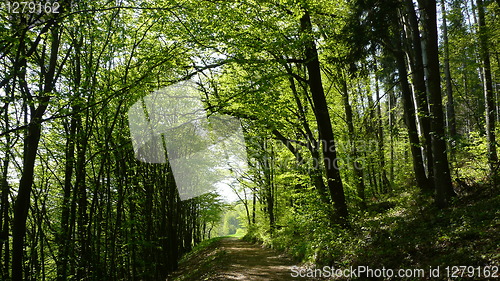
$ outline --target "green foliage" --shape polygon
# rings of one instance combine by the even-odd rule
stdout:
[[[203,249],[217,245],[217,239],[205,243],[199,248],[193,246],[212,235],[232,235],[263,242],[266,246],[287,251],[299,261],[343,267],[361,265],[393,267],[450,264],[498,264],[498,198],[487,161],[483,83],[481,79],[477,29],[470,1],[446,0],[451,69],[458,133],[450,156],[457,197],[449,209],[439,210],[432,206],[427,195],[417,194],[411,154],[401,101],[400,75],[396,69],[394,55],[386,50],[396,32],[393,25],[401,19],[400,1],[283,0],[277,1],[218,1],[134,0],[130,1],[76,1],[62,14],[17,14],[0,11],[0,103],[0,280],[11,280],[13,220],[22,176],[31,170],[24,166],[28,124],[41,124],[41,137],[35,152],[34,178],[28,202],[22,265],[27,279],[108,280],[160,280],[175,268],[178,256],[194,248],[192,255],[202,255]],[[207,112],[227,114],[239,118],[244,130],[249,169],[239,177],[239,202],[228,204],[212,192],[188,201],[180,201],[169,164],[146,164],[135,160],[128,127],[127,109],[150,93],[184,79],[198,84]],[[339,169],[350,216],[350,227],[340,227],[332,219],[334,213],[321,149],[317,113],[305,53],[311,42],[318,51],[322,85],[332,125],[337,156],[344,164]],[[500,88],[500,22],[498,1],[487,1],[486,20],[495,92]],[[61,40],[55,58],[55,88],[44,93],[53,42]],[[186,155],[195,150],[194,143],[176,143]],[[311,32],[300,22],[306,13],[311,17]],[[352,169],[355,156],[363,163],[361,174]],[[191,275],[202,277],[210,262]],[[357,186],[362,182],[366,199],[363,203]],[[32,120],[37,112],[46,105],[40,120]],[[346,108],[351,107],[352,121],[347,120]],[[217,260],[222,252],[207,253]],[[383,188],[385,174],[389,185]],[[347,105],[342,96],[350,96]]]
[[[233,235],[237,233],[241,233],[243,227],[244,230],[244,225],[245,217],[242,204],[236,204],[236,203],[228,208],[226,208],[224,212],[220,214],[217,221],[218,225],[216,229],[216,234],[219,236],[224,236]]]
[[[456,177],[469,184],[476,182],[481,182],[486,180],[488,175],[487,154],[487,146],[486,137],[476,132],[471,132],[467,139],[467,143],[462,143],[462,146],[457,155]]]

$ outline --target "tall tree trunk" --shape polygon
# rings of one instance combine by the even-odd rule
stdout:
[[[264,152],[264,156],[262,159],[262,163],[264,175],[265,197],[266,204],[267,208],[267,213],[269,217],[269,229],[272,234],[275,228],[275,223],[274,200],[274,196],[273,187],[274,183],[273,174],[274,174],[272,160],[274,158],[272,145],[268,145],[268,140],[265,138],[262,144],[262,148]],[[267,155],[270,154],[270,157]]]
[[[418,188],[425,191],[428,187],[428,180],[426,176],[425,171],[422,154],[420,147],[419,138],[417,128],[414,104],[410,87],[408,80],[408,75],[403,51],[401,49],[401,34],[395,34],[396,42],[396,47],[394,51],[395,53],[397,65],[401,87],[403,104],[404,110],[405,122],[408,129],[408,134],[412,156],[413,162],[413,167]]]
[[[426,41],[427,68],[428,74],[427,80],[430,98],[431,112],[431,123],[432,149],[434,160],[434,181],[436,192],[436,202],[439,207],[443,207],[447,206],[450,197],[454,195],[446,149],[446,145],[444,125],[444,121],[440,80],[439,58],[438,47],[438,38],[436,16],[436,0],[419,0],[419,4],[422,11],[423,24],[426,35],[425,39]]]
[[[349,140],[351,143],[351,156],[353,157],[353,161],[354,179],[358,195],[361,200],[360,208],[366,208],[365,187],[364,183],[363,174],[358,160],[359,156],[356,146],[356,136],[354,128],[352,108],[349,101],[349,94],[347,84],[346,77],[342,77],[340,82],[342,89],[342,95],[345,111],[346,117],[346,121],[348,129]]]
[[[78,281],[88,278],[90,256],[88,231],[89,221],[87,211],[87,194],[86,171],[86,155],[88,139],[88,130],[83,125],[79,126],[80,131],[77,132],[77,151],[75,181],[75,187],[78,207],[78,217],[77,221],[78,227],[78,240],[79,244],[77,276]],[[86,120],[87,125],[90,120]]]
[[[409,53],[411,54],[413,70],[412,71],[413,84],[415,92],[415,96],[417,107],[418,117],[421,125],[425,155],[425,161],[427,168],[428,185],[426,185],[425,190],[433,190],[433,160],[431,136],[430,132],[431,128],[431,124],[428,100],[427,99],[427,91],[425,81],[425,70],[422,52],[422,42],[420,37],[418,21],[416,14],[414,5],[412,0],[405,0],[405,7],[410,28],[410,33],[412,44]]]
[[[480,54],[482,62],[482,66],[483,86],[485,99],[486,121],[486,131],[488,143],[488,162],[490,167],[490,171],[494,173],[495,167],[498,161],[496,146],[496,142],[495,129],[496,125],[495,120],[495,101],[494,96],[491,70],[490,55],[488,49],[488,34],[485,18],[484,5],[483,0],[477,0],[479,32]],[[492,175],[495,179],[496,175]]]
[[[446,88],[446,92],[447,102],[446,107],[447,127],[450,139],[450,144],[451,154],[453,154],[454,146],[454,141],[457,135],[454,102],[452,86],[452,80],[451,76],[450,67],[448,31],[446,15],[447,15],[446,11],[445,0],[441,0],[442,17],[444,52],[444,68]]]
[[[252,225],[255,225],[256,221],[256,196],[257,198],[256,194],[256,190],[253,190],[252,197]]]
[[[308,82],[314,105],[314,112],[319,132],[327,178],[328,186],[333,204],[336,211],[336,216],[335,221],[342,225],[347,225],[348,212],[343,186],[339,171],[336,167],[337,156],[334,137],[329,113],[322,82],[320,66],[317,49],[314,40],[311,38],[305,42],[305,54],[306,66],[308,73]],[[312,33],[312,26],[309,13],[306,10],[301,18],[301,29],[309,38]]]
[[[9,214],[10,202],[9,198],[10,194],[10,188],[8,180],[10,160],[10,154],[6,153],[0,165],[1,169],[0,182],[0,189],[1,193],[0,202],[0,278],[5,280],[9,279],[10,252],[9,249],[9,236],[10,218]],[[4,113],[3,117],[5,131],[8,131],[10,126],[9,117],[9,101],[7,100],[3,108]],[[7,151],[12,145],[10,136],[8,133],[5,137],[4,147],[0,148]],[[7,86],[6,93],[12,96],[13,90],[11,87]]]
[[[71,233],[69,221],[70,211],[70,201],[72,186],[72,182],[74,167],[74,162],[75,142],[77,126],[79,123],[77,120],[78,116],[72,116],[67,137],[65,157],[65,169],[63,193],[63,199],[61,215],[61,224],[59,252],[58,254],[59,262],[57,268],[57,280],[62,281],[67,279],[68,272],[67,268],[69,255],[70,243],[72,243],[71,238]]]
[[[383,129],[381,108],[380,95],[379,81],[377,75],[377,63],[375,63],[375,76],[376,106],[376,118],[377,134],[376,134],[378,146],[377,148],[378,160],[380,166],[381,172],[381,189],[384,193],[388,191],[392,183],[390,183],[387,177],[386,168],[385,156],[384,147],[384,133]]]
[[[390,150],[390,162],[389,179],[391,183],[394,183],[395,178],[394,169],[394,161],[395,157],[394,150],[394,117],[395,99],[394,94],[392,90],[389,90],[387,102],[388,112],[388,125],[390,137],[390,144],[389,142]]]
[[[40,98],[38,107],[31,106],[30,119],[24,140],[23,165],[17,196],[14,206],[14,216],[12,230],[13,230],[12,267],[12,279],[17,281],[23,281],[23,275],[24,240],[26,232],[26,224],[30,203],[30,198],[34,177],[34,168],[40,137],[41,136],[42,118],[48,106],[50,95],[54,87],[55,82],[54,79],[60,40],[57,24],[52,29],[52,36],[49,66],[47,71],[44,75],[44,81],[43,94]]]
[[[1,194],[0,211],[0,277],[5,280],[7,280],[9,276],[10,253],[9,250],[9,225],[10,219],[9,215],[10,199],[9,201],[10,189],[9,184],[7,180],[8,170],[9,157],[8,156],[3,161],[5,166],[2,167],[2,175],[0,179]]]
[[[73,108],[74,115],[70,117],[70,121],[68,125],[68,131],[66,136],[65,167],[65,171],[63,191],[63,202],[61,214],[61,224],[59,252],[58,257],[60,259],[57,266],[57,280],[62,281],[67,279],[68,271],[68,261],[70,253],[70,244],[74,244],[71,238],[71,231],[69,222],[70,212],[70,203],[75,161],[75,146],[77,137],[77,133],[81,124],[81,118],[79,113],[81,109],[80,102],[81,70],[81,43],[84,37],[79,37],[81,38],[75,41],[74,73],[74,85],[73,89],[75,93]]]

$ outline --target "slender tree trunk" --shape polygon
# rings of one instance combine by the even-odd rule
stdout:
[[[73,112],[77,114],[70,117],[71,121],[68,125],[68,133],[66,137],[65,166],[65,171],[63,191],[63,202],[61,214],[61,224],[59,252],[58,256],[60,260],[57,267],[57,280],[62,281],[67,279],[68,271],[68,261],[70,253],[70,246],[73,242],[71,238],[71,231],[69,222],[70,212],[70,203],[75,160],[75,153],[76,133],[80,130],[81,118],[79,114],[81,108],[79,104],[80,100],[81,72],[81,58],[80,54],[81,40],[75,44],[74,73],[74,88],[75,94],[73,108]]]
[[[485,99],[486,121],[486,131],[488,143],[488,161],[491,173],[495,173],[495,168],[498,161],[495,131],[496,126],[495,121],[495,101],[494,96],[491,70],[490,55],[488,49],[488,33],[485,18],[484,5],[483,0],[477,0],[477,1],[479,32],[480,54],[482,62],[482,66],[483,86]],[[494,179],[497,177],[493,174]]]
[[[390,167],[389,174],[390,182],[393,183],[395,178],[394,173],[394,157],[395,159],[394,150],[394,129],[393,131],[394,125],[394,112],[395,99],[394,94],[390,89],[389,94],[388,93],[389,97],[387,101],[388,105],[388,125],[390,137]]]
[[[342,94],[345,111],[346,117],[346,121],[348,129],[349,140],[351,143],[351,154],[353,158],[353,162],[354,178],[357,191],[358,195],[361,200],[360,208],[366,208],[365,188],[361,164],[358,160],[359,155],[356,146],[356,136],[354,128],[352,108],[349,101],[349,95],[348,91],[347,82],[345,78],[341,78]]]
[[[26,224],[30,203],[30,198],[34,177],[34,169],[38,146],[41,134],[42,118],[48,106],[50,95],[54,87],[54,79],[56,68],[57,58],[59,47],[59,34],[57,24],[52,29],[52,37],[50,59],[48,70],[44,75],[44,82],[43,95],[37,108],[31,107],[30,119],[24,141],[23,166],[16,200],[14,204],[13,234],[12,263],[12,279],[18,281],[23,281],[23,275],[24,240],[26,232]]]
[[[442,18],[443,35],[444,51],[444,68],[446,88],[446,92],[447,102],[446,107],[447,127],[450,139],[450,145],[451,153],[453,156],[454,146],[455,146],[454,141],[457,134],[455,113],[453,93],[452,86],[452,80],[451,76],[450,67],[448,31],[446,15],[447,15],[446,8],[444,0],[441,0]]]
[[[251,225],[251,218],[250,213],[249,204],[247,196],[246,190],[243,190],[244,194],[244,198],[243,203],[245,209],[247,220],[248,225]]]
[[[76,148],[75,183],[75,187],[78,209],[78,213],[77,226],[78,224],[77,234],[79,245],[78,258],[77,279],[82,280],[89,277],[90,267],[90,238],[88,234],[89,228],[88,206],[87,183],[86,178],[87,176],[86,169],[88,141],[88,136],[90,133],[90,119],[89,112],[86,111],[85,125],[82,124],[78,126]],[[99,171],[100,175],[102,172],[102,166]]]
[[[410,50],[411,57],[413,58],[413,64],[412,75],[417,107],[418,117],[420,121],[422,132],[425,156],[427,171],[428,184],[426,185],[425,190],[433,190],[433,159],[431,137],[431,124],[427,92],[425,81],[425,72],[424,61],[422,53],[422,42],[420,37],[418,21],[414,6],[412,0],[405,0],[405,7],[410,28],[410,34],[412,42]]]
[[[0,178],[1,194],[0,219],[0,277],[5,280],[7,280],[9,276],[10,253],[9,250],[9,225],[10,219],[9,214],[10,200],[9,202],[10,189],[8,181],[7,182],[9,156],[3,161],[5,166],[2,167],[2,177]]]
[[[256,221],[256,191],[254,190],[252,195],[253,199],[252,206],[252,225],[255,225]]]
[[[69,221],[70,209],[70,201],[72,186],[72,182],[74,166],[74,154],[75,146],[76,128],[79,123],[77,120],[77,116],[73,116],[69,125],[69,132],[67,136],[66,148],[65,159],[66,157],[65,166],[65,175],[63,191],[63,199],[61,215],[61,224],[59,252],[58,256],[59,258],[59,262],[57,270],[57,277],[59,281],[67,280],[67,269],[69,254],[69,244],[72,243]]]
[[[262,160],[262,164],[264,173],[265,197],[267,209],[267,213],[269,217],[269,229],[272,234],[275,228],[275,220],[274,203],[274,199],[273,184],[274,186],[273,173],[274,173],[272,160],[274,156],[273,153],[272,145],[268,145],[268,142],[265,138],[262,147],[264,152],[264,156]],[[270,154],[271,157],[266,156]]]
[[[343,186],[339,171],[336,166],[337,156],[334,137],[329,113],[321,77],[321,73],[319,60],[315,42],[309,38],[305,43],[305,50],[306,66],[309,77],[308,81],[314,105],[314,111],[318,127],[323,153],[324,162],[330,195],[336,211],[336,216],[335,220],[342,225],[347,225],[348,213]],[[309,36],[312,34],[312,26],[309,14],[306,10],[301,19],[301,28],[303,32]]]
[[[381,172],[381,189],[383,192],[387,192],[392,183],[390,183],[387,177],[385,157],[384,146],[384,133],[383,129],[381,108],[380,95],[379,81],[377,75],[377,63],[375,63],[375,77],[376,105],[376,110],[377,116],[376,114],[377,123],[376,121],[377,130],[377,134],[376,134],[378,146],[377,148],[378,160],[380,166]]]
[[[436,202],[439,207],[447,207],[450,197],[454,195],[446,149],[446,145],[441,91],[438,46],[438,40],[436,16],[436,0],[419,0],[419,4],[422,11],[423,23],[424,29],[426,33],[426,48],[428,77],[427,81],[430,96],[431,112],[431,121],[432,149],[434,160],[434,181],[436,192]]]
[[[10,218],[9,214],[10,202],[9,198],[10,194],[10,187],[8,181],[10,157],[10,153],[6,153],[1,163],[0,188],[1,192],[0,205],[0,277],[5,280],[9,279],[9,271],[10,259],[9,242]],[[7,101],[4,106],[4,114],[3,118],[5,131],[8,131],[10,126],[9,119],[9,102]],[[5,142],[1,145],[5,145],[2,149],[6,151],[11,148],[11,138],[8,133],[5,137]],[[5,92],[11,94],[8,88]]]
[[[412,156],[413,162],[413,167],[418,188],[425,191],[428,187],[428,180],[426,176],[423,161],[422,152],[420,148],[419,139],[417,128],[414,104],[412,99],[412,95],[407,76],[407,72],[404,54],[398,46],[401,46],[400,35],[397,34],[396,40],[399,41],[396,45],[395,54],[401,87],[403,104],[404,110],[405,122],[408,129],[408,134]]]

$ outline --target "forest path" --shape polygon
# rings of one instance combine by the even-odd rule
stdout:
[[[212,249],[206,249],[204,252],[192,257],[187,261],[181,264],[177,277],[169,280],[212,280],[216,281],[229,280],[260,281],[277,280],[275,281],[290,280],[310,280],[304,278],[292,277],[292,268],[295,263],[289,258],[284,256],[273,250],[235,238],[224,238],[212,245]],[[193,274],[193,272],[201,268],[205,268],[203,274]]]

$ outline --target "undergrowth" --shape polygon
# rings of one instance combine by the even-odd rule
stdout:
[[[225,251],[217,247],[219,243],[219,241],[226,237],[218,237],[203,241],[194,247],[192,251],[183,256],[179,262],[179,266],[182,270],[173,273],[167,280],[175,281],[192,280],[204,280],[206,276],[209,276],[216,271],[216,266],[220,264],[225,255]]]
[[[358,210],[351,218],[351,225],[348,230],[330,226],[327,220],[316,218],[314,222],[309,218],[305,221],[291,217],[285,227],[276,230],[273,235],[258,228],[250,228],[245,239],[254,241],[258,240],[271,247],[283,250],[308,266],[322,267],[326,265],[341,268],[368,266],[372,268],[421,268],[455,266],[498,266],[500,258],[500,209],[500,195],[497,189],[482,186],[468,191],[455,198],[449,207],[445,209],[436,208],[430,195],[422,195],[414,189],[370,203],[364,211]]]

